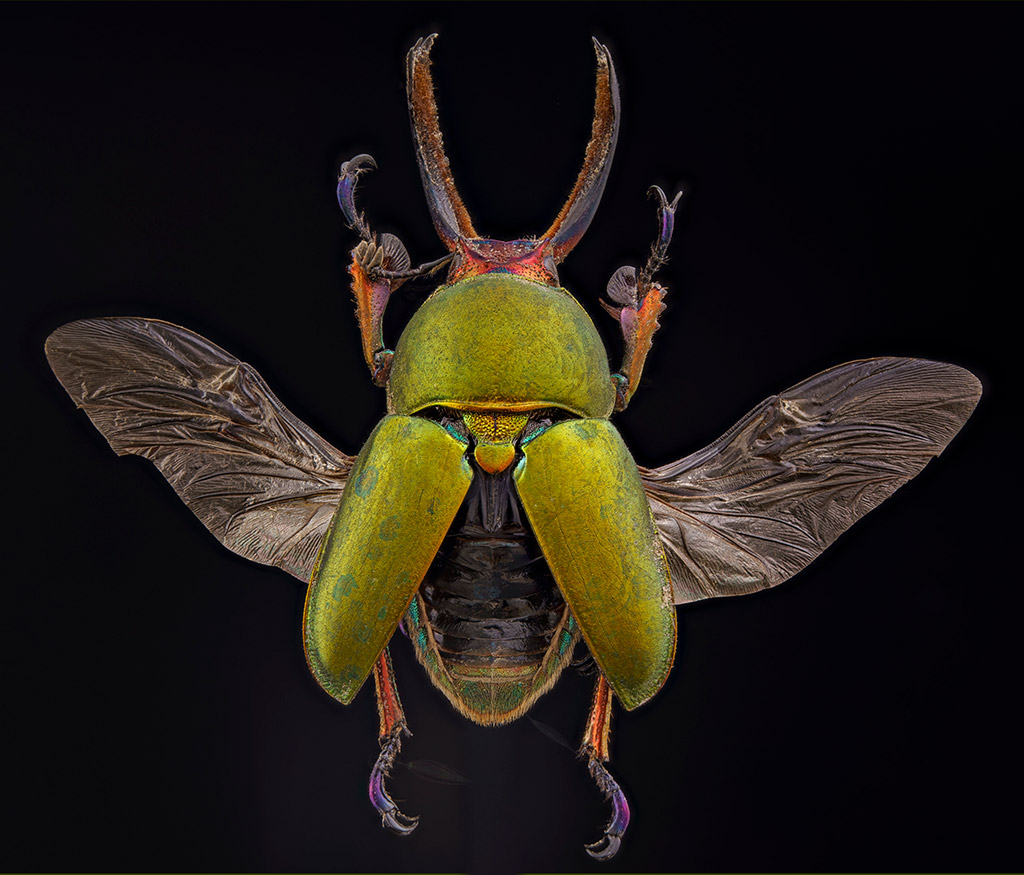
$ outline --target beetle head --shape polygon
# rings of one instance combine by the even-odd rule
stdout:
[[[505,241],[476,238],[471,239],[459,238],[456,242],[454,259],[449,271],[448,284],[488,273],[502,273],[513,274],[543,285],[559,286],[556,263],[553,253],[553,245],[551,239]]]
[[[439,125],[431,75],[429,53],[437,34],[433,34],[416,42],[407,57],[407,91],[418,162],[431,217],[442,242],[455,254],[449,274],[449,283],[491,272],[515,274],[544,285],[559,286],[556,267],[579,241],[592,220],[605,186],[617,140],[620,115],[617,78],[608,48],[594,39],[598,65],[597,92],[591,139],[587,148],[583,166],[567,201],[547,231],[537,239],[501,241],[479,237],[454,184]]]

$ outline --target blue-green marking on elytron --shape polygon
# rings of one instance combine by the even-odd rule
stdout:
[[[379,476],[378,469],[373,465],[367,465],[353,480],[351,484],[352,490],[360,497],[365,497],[371,493],[375,487]]]
[[[358,584],[351,573],[346,573],[338,576],[332,591],[332,598],[336,601],[340,601],[350,595],[352,591],[358,588]]]
[[[393,514],[382,521],[378,528],[378,537],[382,540],[389,541],[395,538],[401,526],[399,518],[397,514]]]

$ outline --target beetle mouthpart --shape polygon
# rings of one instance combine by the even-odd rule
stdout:
[[[432,34],[417,41],[407,56],[407,94],[416,148],[417,160],[432,220],[439,236],[449,250],[454,250],[457,240],[478,237],[456,188],[445,152],[437,115],[429,56],[436,34]]]
[[[579,241],[589,226],[605,188],[618,137],[620,114],[618,82],[610,53],[598,40],[593,39],[598,66],[596,98],[591,138],[585,154],[584,163],[570,196],[551,226],[541,237],[552,239],[554,261],[559,264]]]
[[[430,66],[430,52],[437,34],[431,34],[416,43],[407,55],[407,95],[419,168],[432,221],[440,238],[449,251],[454,251],[459,242],[479,238],[468,212],[456,188],[445,149],[439,123]],[[594,117],[590,140],[585,153],[583,166],[567,201],[550,227],[539,239],[551,241],[551,267],[547,272],[558,280],[554,265],[562,261],[578,242],[591,222],[605,187],[618,136],[620,113],[618,83],[610,52],[597,40],[593,39],[597,60],[597,81]]]

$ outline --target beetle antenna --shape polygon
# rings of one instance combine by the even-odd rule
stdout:
[[[375,270],[374,276],[389,280],[405,280],[430,276],[453,260],[455,253],[449,254],[433,261],[409,269],[397,271],[383,270]]]

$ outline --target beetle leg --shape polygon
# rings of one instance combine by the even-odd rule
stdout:
[[[401,285],[402,280],[383,277],[382,272],[396,270],[401,273],[409,268],[410,260],[404,245],[391,234],[382,235],[379,243],[355,205],[355,193],[360,175],[377,166],[372,156],[361,154],[342,164],[338,180],[337,197],[347,225],[359,234],[361,241],[352,252],[352,263],[349,268],[352,290],[355,297],[364,358],[371,372],[374,384],[385,385],[393,353],[385,347],[382,336],[382,323],[384,311],[391,293]]]
[[[381,752],[371,772],[369,783],[369,796],[374,808],[381,814],[383,826],[400,835],[409,835],[416,827],[420,817],[408,817],[401,812],[388,793],[383,782],[388,777],[401,746],[401,735],[410,735],[395,684],[393,670],[388,649],[384,648],[374,665],[373,671],[380,721],[379,741],[381,746]]]
[[[669,203],[664,192],[658,185],[653,185],[648,190],[648,195],[655,195],[659,201],[658,213],[659,229],[659,236],[652,245],[650,255],[641,273],[641,288],[650,284],[653,276],[667,260],[667,251],[672,238],[674,227],[674,213],[684,192],[678,191],[672,201]]]
[[[396,267],[403,271],[409,264],[408,254],[398,238],[388,234],[383,234],[378,245],[377,239],[362,240],[351,253],[353,259],[348,271],[352,278],[351,287],[356,300],[356,308],[360,329],[364,358],[371,372],[374,384],[382,386],[386,384],[393,352],[385,347],[382,334],[383,315],[391,293],[401,285],[402,279],[391,280],[380,275],[380,270]]]
[[[362,173],[377,167],[375,160],[369,154],[360,154],[341,165],[338,181],[337,192],[337,197],[347,225],[358,233],[362,240],[369,241],[373,236],[365,222],[365,216],[356,210],[354,197],[359,177]]]
[[[620,324],[624,340],[624,353],[622,367],[613,377],[616,383],[616,411],[620,411],[627,406],[639,383],[646,357],[651,348],[653,335],[659,326],[658,318],[664,307],[665,288],[653,281],[653,276],[665,262],[674,227],[674,214],[683,192],[679,192],[670,203],[660,187],[652,186],[648,193],[658,197],[659,234],[652,246],[649,258],[641,271],[631,266],[620,267],[609,280],[606,294],[621,307],[616,307],[601,301],[602,305]]]
[[[452,259],[448,256],[411,269],[408,251],[398,238],[388,232],[378,236],[372,232],[355,205],[355,193],[360,175],[377,166],[372,156],[361,154],[342,164],[338,180],[337,197],[347,225],[359,234],[361,241],[352,252],[352,263],[348,269],[352,279],[351,285],[356,301],[364,358],[373,376],[374,383],[382,386],[386,384],[393,352],[385,347],[382,335],[383,314],[390,296],[406,279],[430,274]]]
[[[580,754],[588,758],[588,769],[597,786],[612,805],[613,815],[605,829],[603,836],[597,842],[584,846],[590,857],[600,860],[610,860],[619,850],[622,837],[628,826],[630,816],[628,803],[622,790],[603,764],[609,760],[609,742],[612,696],[612,691],[604,676],[600,675],[597,683]]]

